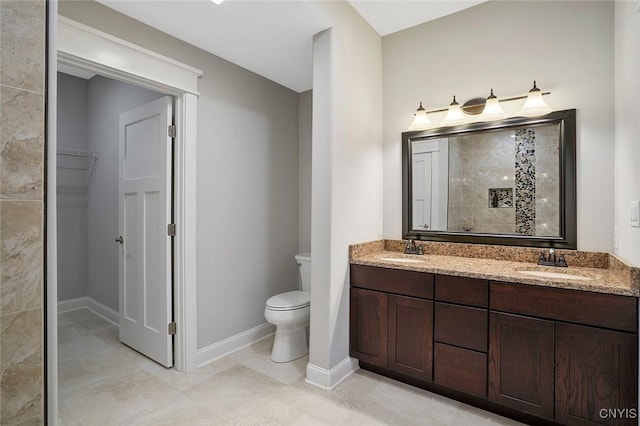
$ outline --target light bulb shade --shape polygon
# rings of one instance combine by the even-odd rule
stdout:
[[[490,121],[502,119],[506,117],[506,115],[501,106],[497,97],[493,94],[493,90],[491,90],[491,95],[486,99],[485,107],[481,116],[480,115],[480,120]]]
[[[534,86],[529,92],[526,100],[519,114],[523,116],[533,117],[550,113],[552,110],[545,102],[543,98],[542,93],[536,86],[535,80],[534,82]]]
[[[412,131],[417,130],[424,130],[430,127],[431,123],[428,118],[426,111],[423,107],[420,101],[420,105],[415,115],[414,120],[408,129]]]
[[[453,101],[450,105],[446,116],[441,125],[450,126],[459,125],[464,123],[467,121],[465,116],[460,106],[456,100],[454,95]]]

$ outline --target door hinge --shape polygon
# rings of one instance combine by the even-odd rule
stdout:
[[[169,125],[168,128],[168,136],[172,138],[175,138],[177,133],[176,126],[174,125]]]
[[[172,322],[168,324],[168,334],[171,335],[175,335],[177,330],[177,327],[176,322]]]
[[[167,232],[168,236],[175,236],[176,234],[176,225],[172,223],[167,225]]]

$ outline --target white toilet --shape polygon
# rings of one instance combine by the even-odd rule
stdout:
[[[310,280],[311,258],[309,253],[302,253],[295,256],[299,268],[301,291],[292,291],[279,294],[268,299],[265,308],[265,317],[268,322],[276,326],[276,332],[271,356],[271,360],[278,363],[288,362],[300,358],[308,353],[307,329],[310,321]]]

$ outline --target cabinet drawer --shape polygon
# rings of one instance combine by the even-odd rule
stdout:
[[[637,332],[637,299],[633,297],[583,291],[498,282],[490,282],[490,291],[491,309],[552,319],[632,332]]]
[[[454,276],[440,275],[435,276],[435,299],[441,301],[456,303],[480,307],[488,308],[488,281],[479,279]]]
[[[487,350],[488,311],[483,309],[436,302],[435,305],[435,340],[439,342],[446,343],[483,352]]]
[[[434,383],[459,391],[484,398],[486,397],[487,358],[486,354],[476,352],[439,343],[435,343],[434,360]]]
[[[432,299],[433,297],[433,274],[404,270],[384,268],[361,265],[351,265],[350,270],[350,278],[351,286],[361,288],[382,291],[395,294]]]

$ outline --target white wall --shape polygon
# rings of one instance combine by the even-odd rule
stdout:
[[[615,1],[615,132],[615,220],[618,231],[619,244],[616,253],[636,266],[640,266],[640,228],[634,228],[629,226],[629,202],[640,199],[640,144],[639,140],[640,130],[638,113],[640,109],[640,85],[637,80],[640,73],[640,1]]]
[[[58,300],[67,300],[86,296],[88,276],[87,180],[84,173],[57,168],[57,227],[58,275]],[[59,148],[87,151],[88,146],[87,106],[88,84],[86,80],[58,72],[57,125],[57,143]],[[63,161],[75,161],[67,156]]]
[[[381,135],[382,103],[381,38],[347,2],[317,2],[312,6],[331,23],[331,29],[317,35],[314,40],[312,183],[312,211],[311,234],[312,262],[310,368],[314,366],[327,371],[348,358],[348,319],[349,315],[348,244],[378,239],[382,209],[381,176],[382,168]]]
[[[312,187],[311,183],[312,169],[312,91],[310,90],[299,94],[299,107],[298,114],[299,118],[298,133],[299,203],[299,224],[298,249],[300,253],[310,252],[311,248],[311,191]]]
[[[298,250],[298,94],[286,88],[94,2],[60,2],[59,9],[62,15],[202,70],[205,74],[199,82],[198,116],[197,209],[197,298],[198,348],[204,347],[265,323],[263,312],[266,299],[277,293],[298,288],[297,268],[293,257]]]
[[[401,238],[402,209],[401,198],[401,133],[407,130],[419,101],[423,101],[426,109],[445,108],[455,94],[460,103],[475,97],[486,97],[493,86],[498,98],[526,94],[535,78],[542,89],[553,93],[544,99],[555,110],[577,108],[578,249],[584,250],[613,251],[614,161],[613,2],[569,1],[491,1],[440,19],[383,37],[384,141],[384,238]],[[520,101],[502,105],[507,112],[516,112],[521,106]]]
[[[119,237],[118,208],[119,114],[159,98],[164,95],[97,75],[88,81],[88,150],[100,154],[93,182],[89,192],[88,211],[88,245],[89,251],[87,296],[117,311],[119,310],[119,299],[118,266],[120,247],[114,240]]]

